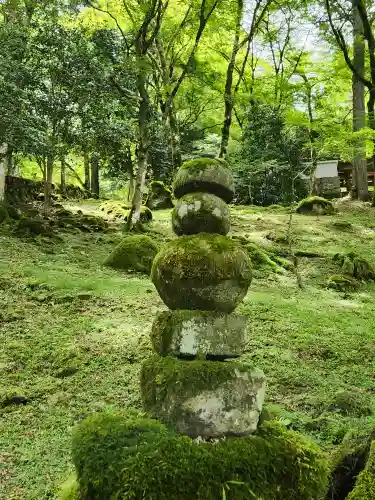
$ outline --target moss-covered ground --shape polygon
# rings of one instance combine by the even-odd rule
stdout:
[[[135,273],[125,273],[105,267],[101,264],[122,237],[120,230],[106,233],[61,233],[61,239],[22,239],[11,234],[5,225],[0,228],[0,499],[46,499],[55,497],[57,488],[73,469],[70,454],[72,426],[95,411],[141,408],[138,376],[142,360],[151,355],[150,328],[154,316],[165,308],[148,277]],[[326,289],[327,278],[341,271],[332,259],[335,253],[355,252],[375,264],[375,209],[342,203],[334,216],[317,216],[294,215],[292,239],[294,253],[316,255],[300,258],[299,267],[303,288],[299,290],[292,270],[277,274],[266,268],[257,270],[250,291],[237,311],[249,315],[249,334],[244,361],[254,363],[265,371],[268,379],[267,408],[287,426],[309,435],[327,450],[332,450],[341,440],[347,429],[375,425],[375,283],[362,283],[354,293]],[[232,211],[234,235],[242,236],[268,250],[287,254],[288,211],[282,208],[234,207]],[[147,234],[155,237],[158,244],[173,237],[169,211],[156,211]],[[100,203],[75,206],[98,215]]]

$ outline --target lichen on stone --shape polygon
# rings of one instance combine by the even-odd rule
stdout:
[[[224,161],[214,158],[198,158],[186,162],[181,166],[176,175],[173,186],[175,197],[179,198],[189,193],[196,192],[205,192],[213,194],[228,202],[232,200],[234,193],[234,185],[232,173]]]
[[[113,251],[105,261],[104,265],[118,269],[127,270],[132,270],[149,273],[151,269],[153,260],[157,253],[158,247],[151,238],[145,235],[133,235],[129,236],[126,236],[121,242]]]
[[[207,193],[201,193],[197,192],[188,194],[179,199],[172,213],[172,224],[174,232],[178,235],[186,234],[196,234],[201,232],[214,233],[225,235],[229,232],[230,226],[230,217],[229,210],[226,203],[220,198],[214,195]]]

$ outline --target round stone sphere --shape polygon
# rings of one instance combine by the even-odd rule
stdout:
[[[214,195],[207,193],[192,193],[186,195],[179,199],[172,213],[172,224],[174,232],[179,236],[184,234],[189,235],[203,232],[210,233],[216,233],[226,235],[230,229],[230,216],[227,204],[220,198]]]
[[[234,183],[232,174],[228,166],[224,160],[213,158],[201,158],[191,160],[182,164],[175,177],[173,188],[175,197],[179,198],[189,193],[198,192],[207,192],[215,195],[223,199],[224,201],[229,202],[233,199],[234,191]]]
[[[233,311],[244,298],[250,285],[252,277],[251,262],[247,254],[238,243],[225,236],[201,233],[197,235],[183,236],[170,242],[158,253],[153,263],[151,274],[151,278],[161,298],[170,309],[213,310],[229,313]]]

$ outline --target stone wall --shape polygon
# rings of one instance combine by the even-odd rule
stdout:
[[[37,200],[39,195],[44,192],[44,182],[19,177],[7,176],[6,179],[6,197],[9,203],[28,203]],[[66,185],[66,193],[65,197],[68,198],[81,199],[90,197],[90,194],[78,186],[72,185]],[[56,194],[60,194],[59,185],[53,185],[52,193]]]

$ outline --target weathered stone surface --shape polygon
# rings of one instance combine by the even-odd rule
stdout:
[[[156,356],[144,362],[141,375],[141,387],[144,409],[163,423],[172,425],[179,433],[194,437],[240,436],[250,434],[256,431],[264,399],[265,385],[265,377],[262,371],[250,365],[231,361],[224,362],[208,361],[183,361],[169,357],[162,357]]]
[[[146,204],[147,207],[152,210],[164,209],[173,208],[172,196],[171,191],[165,186],[163,182],[158,181],[154,181],[150,183],[148,197]]]
[[[252,279],[251,262],[247,254],[238,243],[224,236],[201,233],[197,235],[183,236],[166,244],[156,257],[152,267],[151,278],[161,298],[170,309],[189,309],[214,310],[231,313],[243,299],[246,294]]]
[[[234,191],[234,184],[232,174],[226,163],[222,160],[213,158],[200,158],[186,162],[181,166],[176,175],[173,188],[174,192],[176,198],[180,198],[186,194],[196,192],[207,192],[215,195],[223,199],[224,201],[229,202],[233,199]]]
[[[195,234],[203,232],[210,233],[216,233],[226,235],[230,229],[230,216],[227,204],[220,198],[214,195],[207,193],[192,193],[184,196],[180,199],[172,213],[172,224],[174,232],[178,235],[187,234]]]
[[[160,355],[188,356],[218,358],[222,359],[239,356],[243,353],[248,317],[232,313],[230,315],[208,311],[176,310],[161,313],[154,321],[151,336],[154,349]]]

